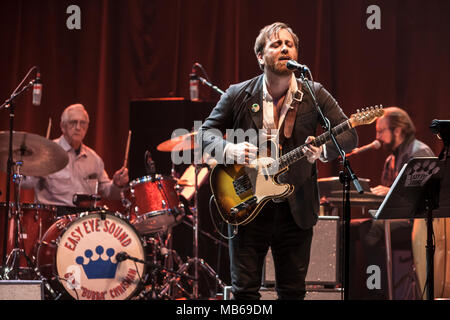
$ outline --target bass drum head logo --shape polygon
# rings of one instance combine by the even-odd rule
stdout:
[[[56,262],[57,270],[60,281],[66,290],[74,299],[85,300],[121,300],[129,298],[135,292],[144,270],[144,265],[130,260],[118,262],[115,256],[120,252],[125,252],[131,256],[144,260],[144,249],[139,236],[129,224],[117,216],[109,213],[90,213],[71,223],[64,232],[59,240],[56,256]],[[105,219],[101,220],[103,215]]]

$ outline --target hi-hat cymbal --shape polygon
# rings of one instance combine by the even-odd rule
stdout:
[[[165,141],[161,143],[157,146],[157,151],[167,152],[187,150],[197,149],[198,145],[195,140],[195,138],[197,134],[197,132],[193,132],[188,134],[187,134],[176,137]]]
[[[63,148],[56,143],[39,135],[25,132],[17,132],[13,132],[12,155],[14,162],[21,161],[20,174],[28,176],[45,176],[63,169],[69,161],[67,153]],[[8,131],[0,131],[0,170],[7,172],[7,167],[9,144],[9,137],[10,135]]]

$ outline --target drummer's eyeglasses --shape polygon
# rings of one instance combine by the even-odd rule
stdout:
[[[88,122],[83,120],[71,120],[67,121],[67,122],[70,127],[76,127],[78,123],[80,126],[81,127],[86,128],[88,126]]]

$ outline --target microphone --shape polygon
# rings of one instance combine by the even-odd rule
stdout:
[[[116,256],[116,258],[117,262],[121,262],[126,260],[130,257],[129,256],[126,252],[119,252]]]
[[[359,148],[357,148],[353,149],[350,153],[346,155],[347,157],[355,155],[369,150],[375,149],[375,150],[380,148],[381,147],[381,143],[377,140],[375,140],[369,144],[366,145]]]
[[[40,77],[40,72],[37,72],[36,78],[34,84],[33,84],[32,103],[34,106],[38,106],[41,104],[42,90],[42,83]]]
[[[195,70],[195,65],[197,64],[194,64],[192,68],[191,73],[189,76],[189,82],[190,100],[193,101],[199,101],[199,80]]]
[[[152,158],[151,155],[150,151],[147,150],[144,155],[145,161],[145,168],[148,175],[155,175],[156,171],[155,163]]]
[[[286,65],[289,70],[298,70],[302,73],[306,73],[309,72],[309,68],[305,65],[303,65],[292,59],[288,61]]]

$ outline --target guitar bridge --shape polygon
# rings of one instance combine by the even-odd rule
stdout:
[[[257,198],[258,197],[254,196],[253,197],[243,202],[242,202],[236,206],[232,207],[230,211],[231,214],[236,214],[243,210],[247,209],[257,203]]]
[[[249,176],[246,174],[243,175],[233,181],[233,185],[236,193],[238,196],[250,190],[252,190],[252,185]]]

